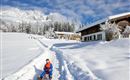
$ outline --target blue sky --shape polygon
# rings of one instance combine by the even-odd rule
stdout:
[[[69,18],[78,20],[85,24],[90,23],[103,18],[107,17],[107,16],[116,14],[130,11],[130,0],[1,0],[0,5],[3,7],[7,6],[10,7],[16,7],[22,9],[37,9],[43,11],[44,14],[48,14],[52,12],[57,12]]]

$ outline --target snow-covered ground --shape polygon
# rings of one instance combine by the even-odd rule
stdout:
[[[50,45],[50,44],[57,47],[60,51],[60,55],[62,55],[62,57],[66,62],[71,75],[73,76],[74,80],[90,80],[92,79],[87,79],[87,75],[85,75],[85,71],[86,73],[89,72],[90,74],[90,75],[96,78],[97,77],[103,80],[129,80],[130,68],[129,69],[130,59],[130,39],[125,38],[127,39],[112,40],[114,41],[106,42],[102,41],[92,42],[78,42],[74,41],[52,40],[41,40],[44,42]]]
[[[27,66],[22,67],[21,63],[17,63],[21,60],[18,60],[19,56],[16,55],[15,57],[9,54],[4,53],[4,49],[12,54],[13,54],[14,50],[10,51],[9,50],[13,48],[9,46],[5,47],[3,47],[3,54],[6,54],[6,58],[12,58],[16,60],[16,62],[15,61],[13,66],[12,63],[10,66],[14,67],[15,66],[21,65],[20,70],[17,69],[17,72],[12,70],[12,71],[16,73],[11,74],[7,74],[10,76],[8,76],[3,80],[36,80],[36,77],[40,74],[43,67],[45,63],[45,59],[48,58],[51,60],[54,67],[53,76],[53,80],[129,80],[129,70],[130,48],[130,39],[123,39],[115,40],[108,42],[103,41],[87,42],[82,42],[65,40],[51,39],[47,39],[41,36],[24,34],[17,33],[14,37],[19,39],[19,40],[6,36],[7,32],[2,34],[6,37],[5,42],[7,38],[11,39],[15,42],[14,40],[17,40],[16,41],[18,45],[13,47],[16,47],[21,44],[22,44],[23,38],[22,39],[18,36],[30,37],[26,40],[28,44],[32,44],[29,46],[22,46],[19,51],[23,50],[22,51],[20,55],[22,59],[27,57],[29,58],[26,62]],[[26,54],[23,54],[23,51],[27,51],[25,50],[29,50],[30,55]],[[3,65],[7,65],[9,63],[7,62],[3,62]],[[34,52],[35,53],[35,57],[31,57],[30,53],[32,56]],[[17,42],[17,41],[21,40],[21,43]],[[37,45],[39,47],[37,47],[33,45]],[[24,59],[20,62],[24,62]],[[27,47],[26,48],[22,49],[23,47]],[[31,43],[34,41],[36,43]],[[9,34],[12,35],[13,37],[13,34]],[[7,68],[8,70],[7,66],[5,69]]]
[[[2,59],[2,70],[1,69],[0,71],[2,71],[2,78],[3,77],[7,76],[19,70],[20,69],[32,60],[41,54],[42,51],[38,45],[37,45],[35,40],[31,39],[29,35],[22,33],[1,33],[1,34],[0,38],[2,42],[1,47],[2,45],[2,55],[0,56]]]

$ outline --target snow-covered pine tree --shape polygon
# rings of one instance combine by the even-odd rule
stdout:
[[[106,32],[106,36],[108,40],[115,39],[116,39],[120,38],[121,34],[120,35],[120,30],[118,25],[114,23],[111,23],[107,21],[106,20],[105,24],[100,24],[100,29]]]
[[[130,26],[126,26],[126,27],[123,33],[123,37],[129,37],[130,33]]]
[[[52,27],[50,27],[48,31],[45,32],[45,37],[48,38],[55,38],[56,36],[55,31],[54,33],[54,28]]]
[[[7,23],[6,23],[0,19],[0,26],[1,24],[0,30],[2,30],[4,32],[8,32],[9,30]]]
[[[26,30],[25,28],[26,32],[27,33],[31,33],[31,26],[29,22],[27,26],[26,24]]]

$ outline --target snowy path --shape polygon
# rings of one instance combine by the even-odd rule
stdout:
[[[45,63],[45,59],[48,58],[50,59],[54,67],[53,76],[53,80],[99,80],[86,66],[85,69],[83,69],[77,65],[79,64],[73,61],[69,61],[69,59],[65,57],[62,53],[63,52],[56,47],[52,45],[54,44],[50,45],[46,44],[41,38],[41,40],[36,38],[35,36],[34,39],[36,39],[37,44],[39,45],[42,50],[43,48],[43,53],[38,57],[31,62],[27,65],[24,67],[19,71],[5,78],[4,80],[37,80],[37,76],[42,72],[42,69]],[[82,66],[84,66],[83,64]]]
[[[43,46],[47,47],[50,51],[48,51],[49,59],[51,59],[52,63],[54,67],[53,76],[53,80],[74,80],[71,74],[70,73],[66,63],[66,61],[64,61],[62,54],[62,52],[58,52],[53,46],[48,46],[40,40],[38,40]]]
[[[52,50],[56,52],[57,56],[57,60],[58,59],[60,63],[59,63],[61,75],[60,80],[101,80],[97,78],[90,70],[90,69],[85,66],[84,68],[86,69],[83,69],[77,65],[81,65],[76,63],[76,62],[69,60],[69,58],[67,58],[62,54],[62,50],[61,52],[57,47],[53,46]],[[83,67],[85,65],[82,64],[81,66]]]
[[[36,40],[37,44],[39,45],[42,50],[43,48],[43,53],[35,59],[29,63],[29,64],[24,67],[19,71],[11,75],[6,77],[6,78],[3,79],[6,80],[37,80],[37,76],[42,72],[43,67],[45,63],[46,58],[49,58],[52,62],[54,66],[54,73],[55,71],[54,76],[56,76],[52,79],[54,80],[58,80],[59,74],[59,72],[56,67],[57,67],[57,63],[58,63],[55,57],[56,57],[54,53],[53,55],[53,52],[49,50],[47,46],[43,45],[39,40]]]

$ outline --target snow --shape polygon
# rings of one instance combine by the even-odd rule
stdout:
[[[126,27],[123,33],[126,34],[130,34],[130,26],[126,26]]]
[[[97,42],[96,44],[92,43],[81,43],[68,46],[62,46],[60,47],[63,52],[63,53],[67,59],[71,59],[68,61],[74,61],[74,63],[77,62],[81,69],[85,69],[87,66],[95,75],[103,80],[129,80],[129,56],[130,54],[129,49],[130,45],[129,47],[130,40],[128,39],[122,39],[124,40],[111,41],[113,42],[105,43],[99,43]],[[80,64],[84,64],[86,66],[81,66]]]
[[[2,41],[2,66],[3,67],[2,70],[2,77],[5,77],[17,71],[27,64],[28,63],[33,59],[39,55],[40,55],[42,51],[36,43],[36,41],[32,39],[29,38],[29,35],[22,33],[1,33],[1,36],[0,37]]]
[[[50,39],[46,39],[45,37],[36,35],[27,35],[26,33],[26,36],[30,36],[31,40],[34,40],[39,47],[40,47],[40,51],[42,51],[40,55],[34,58],[25,66],[24,66],[19,70],[16,72],[5,77],[4,80],[36,80],[36,78],[41,72],[45,63],[45,59],[48,58],[50,59],[54,67],[53,76],[53,80],[129,80],[129,70],[130,48],[130,39],[127,38],[115,40],[109,42],[105,41],[86,42],[82,42],[70,40]],[[32,48],[32,47],[28,49],[31,50],[37,50],[36,46]],[[21,36],[25,36],[25,34],[21,34]],[[22,57],[24,58],[24,54]],[[10,56],[10,58],[12,57],[14,56]],[[25,48],[23,51],[26,50]]]
[[[129,15],[130,15],[130,12],[127,12],[123,13],[115,15],[109,16],[108,19],[112,19],[124,16]]]
[[[76,33],[70,32],[61,32],[55,31],[56,34],[64,34],[71,35]]]
[[[88,77],[95,79],[99,78],[103,80],[129,80],[129,65],[130,47],[130,39],[127,38],[125,39],[114,40],[109,42],[103,41],[97,42],[99,41],[93,42],[81,42],[71,41],[67,41],[55,40],[56,41],[52,40],[48,41],[49,40],[44,40],[42,41],[49,45],[51,45],[50,44],[57,47],[61,52],[62,56],[66,62],[68,66],[69,71],[75,80],[79,80],[80,77],[80,80],[90,80],[92,79],[88,79],[87,75],[84,73],[89,73],[89,75],[92,75]]]

